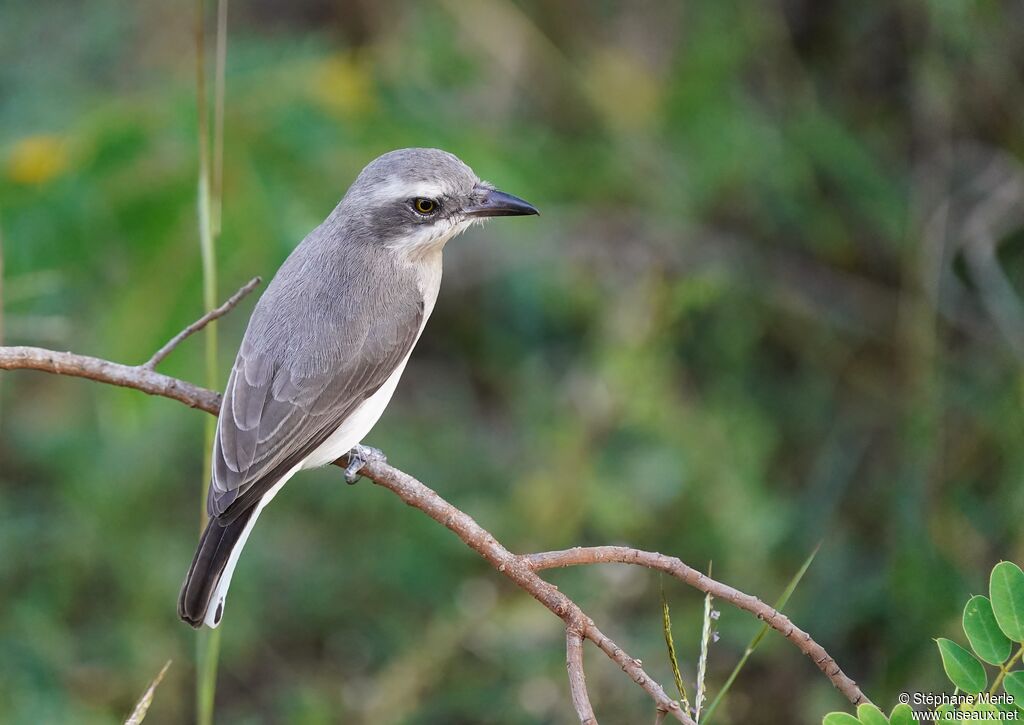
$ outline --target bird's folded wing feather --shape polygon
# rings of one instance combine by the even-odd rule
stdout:
[[[212,479],[208,501],[208,514],[227,523],[258,502],[279,479],[321,445],[358,406],[378,390],[410,352],[420,332],[423,318],[422,298],[407,296],[367,299],[363,305],[323,309],[308,301],[307,319],[283,321],[256,318],[267,314],[258,306],[232,370],[222,403],[213,453]]]

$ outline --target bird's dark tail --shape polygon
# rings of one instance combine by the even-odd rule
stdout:
[[[209,521],[204,531],[179,595],[178,616],[194,628],[200,628],[204,623],[213,628],[219,625],[223,614],[224,604],[234,567],[258,514],[258,507],[253,507],[239,515],[235,520],[225,525],[213,518]]]

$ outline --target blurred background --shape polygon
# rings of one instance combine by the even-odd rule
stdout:
[[[955,636],[962,606],[998,559],[1024,560],[1024,168],[1024,5],[1012,2],[698,2],[234,0],[229,9],[223,160],[223,224],[216,251],[219,300],[258,273],[268,280],[292,248],[330,211],[364,163],[397,146],[437,146],[458,154],[483,177],[539,206],[541,218],[482,227],[448,245],[442,296],[388,412],[368,440],[520,552],[613,542],[670,553],[768,601],[775,599],[818,542],[823,546],[786,610],[824,645],[875,701],[890,707],[901,690],[943,688],[933,636]],[[139,363],[204,309],[196,205],[195,7],[189,3],[7,0],[0,5],[0,213],[3,340]],[[369,483],[346,487],[335,469],[303,474],[265,515],[239,566],[223,633],[216,719],[232,723],[570,723],[562,624],[435,523]],[[193,716],[195,634],[175,618],[175,600],[198,534],[205,416],[173,402],[83,381],[23,371],[0,374],[0,721],[102,723],[121,720],[167,658],[174,661],[146,722],[189,722]],[[847,704],[804,656],[773,633],[754,655],[713,720],[723,723],[811,723]],[[655,573],[611,565],[549,575],[672,692]],[[590,690],[603,722],[646,722],[654,713],[647,696],[592,647],[586,649]],[[695,679],[702,598],[676,581],[664,581],[685,680]],[[714,695],[760,623],[724,603],[708,681]],[[222,386],[256,296],[220,323],[219,382]],[[194,382],[204,381],[203,338],[177,349],[161,369]],[[207,5],[208,69],[216,9]]]

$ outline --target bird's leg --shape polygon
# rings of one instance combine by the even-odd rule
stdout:
[[[360,445],[356,445],[348,452],[348,464],[345,470],[345,479],[348,484],[354,484],[360,479],[362,470],[368,463],[375,462],[386,462],[386,455],[379,449],[367,446]]]

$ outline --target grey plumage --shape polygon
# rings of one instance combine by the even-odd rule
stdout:
[[[406,149],[383,155],[366,167],[328,218],[302,241],[281,267],[255,307],[227,384],[213,452],[212,478],[207,508],[211,518],[179,598],[179,615],[194,626],[219,623],[233,564],[261,508],[297,468],[324,464],[359,442],[379,416],[432,309],[440,280],[443,245],[481,216],[537,213],[525,202],[495,190],[453,155],[435,149]],[[216,592],[219,597],[215,616],[207,613]]]
[[[339,231],[326,224],[313,233],[286,262],[257,305],[227,386],[222,409],[232,415],[219,418],[208,514],[229,521],[254,498],[261,496],[274,482],[273,471],[286,472],[327,437],[356,406],[376,391],[413,347],[423,320],[424,300],[412,269],[398,264],[393,253],[355,237],[339,245]],[[345,295],[335,294],[340,285]]]

